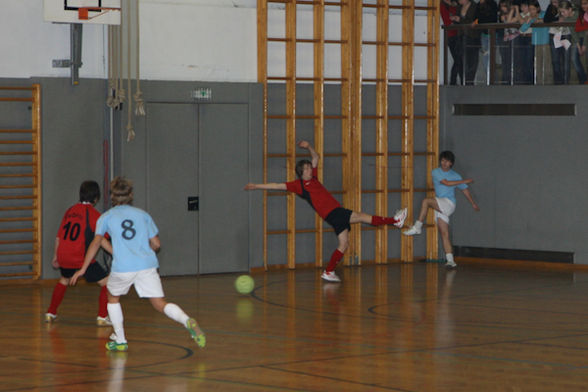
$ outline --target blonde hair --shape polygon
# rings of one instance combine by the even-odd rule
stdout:
[[[131,204],[133,200],[133,186],[132,181],[126,179],[122,177],[117,176],[111,181],[110,188],[111,186],[110,193],[111,201],[113,206],[128,204]]]

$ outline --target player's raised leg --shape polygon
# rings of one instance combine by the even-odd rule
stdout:
[[[418,219],[415,222],[409,229],[403,232],[404,235],[412,236],[413,235],[421,234],[422,230],[423,223],[426,218],[427,213],[429,208],[431,208],[435,210],[440,211],[440,209],[436,199],[434,198],[425,198],[421,204],[421,208]]]
[[[189,317],[179,306],[173,303],[169,303],[165,301],[165,298],[160,297],[158,298],[148,298],[155,309],[163,313],[168,317],[184,326],[189,331],[191,336],[195,341],[199,347],[203,348],[206,344],[206,339],[205,335],[194,318]]]
[[[393,225],[401,229],[407,216],[407,209],[403,208],[396,211],[394,217],[385,217],[373,215],[365,214],[367,213],[353,211],[350,218],[350,223],[363,223],[375,226],[386,225]]]

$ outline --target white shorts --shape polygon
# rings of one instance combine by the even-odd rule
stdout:
[[[164,296],[161,281],[156,268],[152,268],[150,269],[133,272],[111,272],[108,278],[107,288],[111,295],[116,296],[126,295],[133,284],[139,297],[144,298],[163,298]]]
[[[448,225],[450,221],[449,216],[452,215],[455,210],[456,206],[450,199],[446,198],[436,198],[437,203],[441,211],[441,212],[435,210],[435,220],[440,219],[445,221]]]

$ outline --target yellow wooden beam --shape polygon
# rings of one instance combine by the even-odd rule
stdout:
[[[351,24],[349,27],[351,31],[351,70],[350,75],[351,79],[350,100],[351,106],[350,137],[350,179],[351,204],[349,208],[355,211],[361,211],[362,165],[362,136],[361,120],[362,111],[361,109],[362,79],[362,13],[363,5],[361,1],[351,2],[350,12]],[[353,264],[361,264],[361,224],[356,224],[350,234],[350,255],[354,258]]]
[[[286,167],[287,173],[287,180],[291,181],[295,179],[296,150],[296,132],[295,128],[296,98],[296,0],[291,0],[285,5],[286,29],[286,113],[287,117],[286,124],[286,141],[287,163]],[[289,193],[287,199],[287,222],[288,227],[287,244],[288,251],[287,254],[289,268],[294,270],[296,261],[295,256],[295,230],[296,226],[295,203],[295,194]]]
[[[405,45],[402,46],[402,79],[404,80],[402,84],[402,145],[401,149],[403,154],[401,160],[402,173],[401,174],[401,188],[408,190],[402,193],[402,206],[408,208],[409,212],[409,219],[414,217],[413,199],[414,197],[414,2],[411,0],[403,0],[402,19],[402,41]],[[414,261],[413,246],[413,238],[409,236],[402,236],[401,241],[401,260],[404,262],[410,262]]]
[[[389,15],[389,0],[378,0],[377,19],[377,40],[379,43],[377,47],[376,70],[376,108],[376,153],[379,154],[376,158],[376,187],[378,191],[376,195],[376,214],[382,216],[388,216],[388,154],[388,80],[388,37]],[[376,263],[386,263],[388,258],[388,233],[387,226],[379,226],[376,233],[375,252]]]
[[[352,24],[351,17],[351,7],[348,1],[341,4],[340,22],[341,28],[341,92],[341,152],[344,154],[342,158],[342,167],[343,205],[351,209],[352,202],[351,187],[352,189],[351,174],[351,163],[352,161],[350,152],[351,148],[351,70],[352,66],[351,57],[351,28]],[[350,262],[349,251],[345,253],[344,264],[349,266]]]
[[[267,81],[267,27],[268,23],[267,4],[267,0],[257,0],[257,52],[258,82],[263,84],[263,102],[262,106],[263,116],[262,130],[263,138],[263,157],[262,161],[263,169],[263,183],[267,182],[268,136],[268,124],[267,120],[268,112]],[[268,220],[267,191],[263,191],[263,264],[266,271],[268,270]]]
[[[427,188],[432,189],[427,192],[427,197],[435,197],[431,172],[438,165],[439,142],[439,58],[438,60],[440,37],[440,27],[439,20],[440,16],[439,5],[439,1],[433,0],[429,0],[429,7],[431,7],[427,15],[427,22],[428,28],[427,41],[430,45],[427,48],[427,79],[431,81],[427,85],[427,151],[432,152],[427,157]],[[426,259],[437,259],[439,246],[438,234],[434,220],[434,211],[429,212],[427,219],[426,239],[427,237],[426,254]]]
[[[32,95],[33,99],[32,108],[32,128],[35,132],[32,133],[33,142],[33,180],[34,190],[33,209],[34,227],[33,238],[34,242],[33,246],[34,250],[33,263],[33,279],[39,279],[41,275],[42,265],[42,227],[41,202],[42,198],[41,175],[41,152],[41,88],[40,84],[34,84]]]
[[[323,159],[324,155],[324,0],[317,0],[313,7],[313,37],[315,41],[313,45],[314,55],[314,114],[315,118],[314,123],[314,146],[316,150]],[[315,213],[315,226],[317,230],[315,236],[315,263],[318,268],[323,265],[323,220]],[[324,162],[319,166],[318,175],[321,182],[323,181],[323,174]]]

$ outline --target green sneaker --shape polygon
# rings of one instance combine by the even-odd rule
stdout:
[[[128,344],[126,343],[118,343],[114,341],[108,341],[105,346],[108,351],[113,351],[124,352],[128,351]]]
[[[204,348],[206,344],[206,336],[203,334],[199,334],[195,339],[195,340],[197,344],[200,348]]]
[[[206,344],[206,339],[205,334],[200,331],[200,333],[196,333],[199,329],[198,325],[195,319],[191,318],[189,318],[186,323],[186,327],[190,333],[191,336],[195,341],[200,348],[204,348]]]

